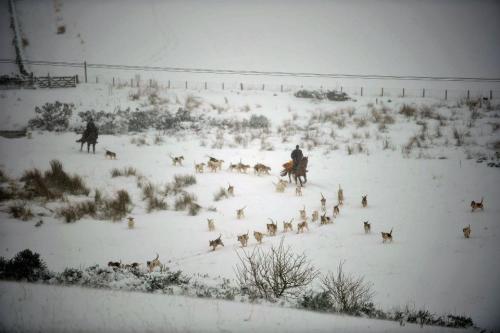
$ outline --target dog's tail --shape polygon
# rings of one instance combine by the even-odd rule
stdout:
[[[243,210],[248,206],[243,206],[245,207],[241,208],[241,210]]]
[[[392,236],[393,227],[392,229],[391,227],[391,231],[389,233],[390,236]]]
[[[249,230],[247,230],[247,235],[246,233],[247,237],[249,233]]]
[[[157,253],[156,255],[158,256],[154,259],[157,260],[159,259],[159,254]]]
[[[483,203],[483,199],[485,198],[481,197],[480,205],[481,204]]]
[[[322,199],[325,199],[322,193],[320,191],[320,193],[322,197]]]
[[[221,238],[221,233],[220,233],[218,238],[216,238],[220,240]]]

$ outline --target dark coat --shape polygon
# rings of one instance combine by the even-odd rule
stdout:
[[[303,154],[301,150],[297,148],[291,152],[291,157],[295,164],[296,164],[302,160],[303,156]]]
[[[96,126],[93,121],[89,121],[87,124],[86,128],[82,135],[81,139],[77,140],[79,142],[97,143],[98,134],[98,130]]]

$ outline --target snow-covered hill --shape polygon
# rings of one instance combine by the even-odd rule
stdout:
[[[239,246],[236,235],[256,230],[264,232],[269,218],[279,220],[279,237],[265,237],[262,248],[277,245],[282,237],[298,253],[304,252],[321,272],[334,271],[340,261],[345,260],[347,270],[373,283],[376,294],[375,303],[385,309],[408,304],[426,308],[432,312],[470,315],[480,327],[498,327],[497,315],[500,271],[495,263],[500,256],[500,248],[496,239],[500,230],[497,221],[500,199],[498,171],[467,157],[494,156],[493,143],[500,140],[494,124],[498,124],[498,110],[482,109],[470,128],[471,114],[467,107],[430,100],[413,101],[418,113],[415,119],[398,113],[409,99],[383,100],[383,106],[368,98],[345,102],[316,101],[297,98],[290,94],[274,94],[266,92],[203,92],[179,90],[158,90],[158,96],[169,101],[159,107],[164,112],[184,106],[189,98],[202,102],[190,112],[206,127],[177,132],[172,136],[153,131],[140,134],[100,135],[97,155],[79,152],[76,133],[33,132],[33,138],[8,139],[0,138],[3,171],[10,177],[19,178],[25,170],[35,167],[46,170],[51,159],[60,159],[66,170],[80,174],[91,189],[100,189],[106,196],[124,188],[131,194],[134,205],[131,215],[136,218],[136,229],[128,230],[125,222],[114,223],[86,218],[69,225],[49,213],[42,228],[35,228],[34,223],[15,220],[2,212],[1,237],[1,255],[8,257],[25,248],[39,252],[52,270],[106,263],[114,260],[145,262],[159,253],[163,263],[189,274],[197,273],[233,278]],[[197,183],[186,189],[196,195],[203,210],[196,216],[188,216],[186,212],[170,210],[147,214],[141,192],[134,177],[111,177],[111,169],[131,166],[161,188],[177,174],[194,174],[194,163],[208,160],[206,156],[215,156],[225,161],[223,171],[196,174]],[[147,112],[151,107],[147,91],[142,91],[139,100],[130,102],[128,88],[111,90],[99,85],[83,85],[60,99],[75,102],[77,113],[93,107],[110,112],[130,106]],[[293,218],[299,222],[299,210],[305,206],[308,214],[320,209],[321,192],[327,199],[327,213],[331,216],[339,183],[344,190],[346,201],[333,225],[323,226],[310,222],[310,231],[303,234],[282,233],[281,221]],[[290,185],[284,193],[276,193],[274,186],[282,164],[289,159],[290,152],[298,142],[310,158],[308,180],[302,197],[295,196],[295,187]],[[34,115],[28,106],[54,100],[61,89],[45,92],[5,91],[3,101],[10,106],[5,123],[24,123]],[[268,131],[219,127],[224,118],[229,124],[252,116],[266,116],[272,124]],[[260,162],[272,167],[270,177],[227,171],[229,164],[241,161],[251,165]],[[214,202],[214,194],[229,183],[235,186],[235,197]],[[381,108],[395,122],[382,129],[374,117]],[[424,138],[407,153],[404,148],[412,137],[421,137],[422,122],[427,123]],[[211,252],[207,242],[220,234],[226,246]],[[462,146],[456,146],[454,128],[468,129]],[[469,203],[485,198],[485,210],[471,213]],[[383,245],[380,231],[394,230],[394,242]],[[172,166],[169,155],[185,155],[184,166]],[[104,148],[117,152],[118,160],[105,160]],[[464,239],[461,229],[470,223],[472,230],[471,239]],[[244,220],[236,220],[235,210],[247,206]],[[364,234],[362,221],[372,222],[372,234]],[[216,231],[208,232],[207,218],[215,219]],[[368,194],[368,208],[361,207],[361,196]],[[29,204],[35,212],[47,212],[34,202]],[[139,146],[131,142],[143,138],[148,144]],[[259,246],[252,237],[248,249]],[[73,117],[70,124],[78,127],[78,117]],[[157,135],[164,140],[154,144]],[[166,199],[173,208],[173,198]],[[47,204],[53,209],[61,204]]]

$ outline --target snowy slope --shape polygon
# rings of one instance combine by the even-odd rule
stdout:
[[[164,331],[173,332],[330,332],[335,329],[344,332],[455,332],[457,330],[433,327],[422,327],[412,324],[401,326],[396,322],[339,316],[283,308],[222,301],[214,301],[196,298],[96,290],[0,282],[0,307],[3,311],[0,315],[0,329],[11,332],[26,331],[108,331],[131,332],[143,331],[154,332]],[[460,332],[474,331],[471,329]]]

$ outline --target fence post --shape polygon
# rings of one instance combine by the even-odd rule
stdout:
[[[136,83],[136,85],[139,89],[140,83],[139,78]]]
[[[98,76],[96,76],[96,85],[98,82]]]
[[[363,87],[361,87],[361,98],[363,95]]]
[[[224,84],[224,82],[222,82],[222,90],[224,90],[225,89]]]
[[[490,96],[489,94],[490,98],[488,99],[492,100],[493,95],[492,94],[492,90],[490,90]]]
[[[79,80],[78,75],[75,75],[75,84],[79,84]]]
[[[402,88],[402,97],[405,97],[405,88]]]
[[[48,78],[48,87],[51,88],[51,83],[50,74],[49,72],[47,76]]]
[[[113,88],[115,85],[115,79],[113,76],[112,81]]]
[[[384,89],[382,86],[381,91],[381,97],[385,96],[384,95]]]
[[[262,89],[264,92],[265,88],[265,84],[262,85]]]
[[[85,60],[84,62],[84,71],[85,83],[87,83],[87,64]]]
[[[423,88],[423,90],[422,97],[425,98],[425,88]]]
[[[133,80],[131,77],[130,82],[130,86],[132,89],[133,85]]]
[[[243,83],[240,83],[240,87],[243,92]]]
[[[445,90],[445,100],[447,100],[447,90]]]
[[[467,100],[471,99],[470,98],[470,90],[467,90]]]
[[[343,87],[341,85],[340,90],[341,94],[343,91]]]
[[[171,80],[168,80],[168,88],[169,90],[171,86],[170,81]]]
[[[281,84],[281,92],[283,92],[283,84]]]
[[[188,89],[188,82],[186,79],[185,84],[185,89]]]
[[[205,90],[207,90],[207,82],[205,82],[204,87],[205,85]]]
[[[149,86],[151,89],[152,83],[152,79],[149,79]]]

